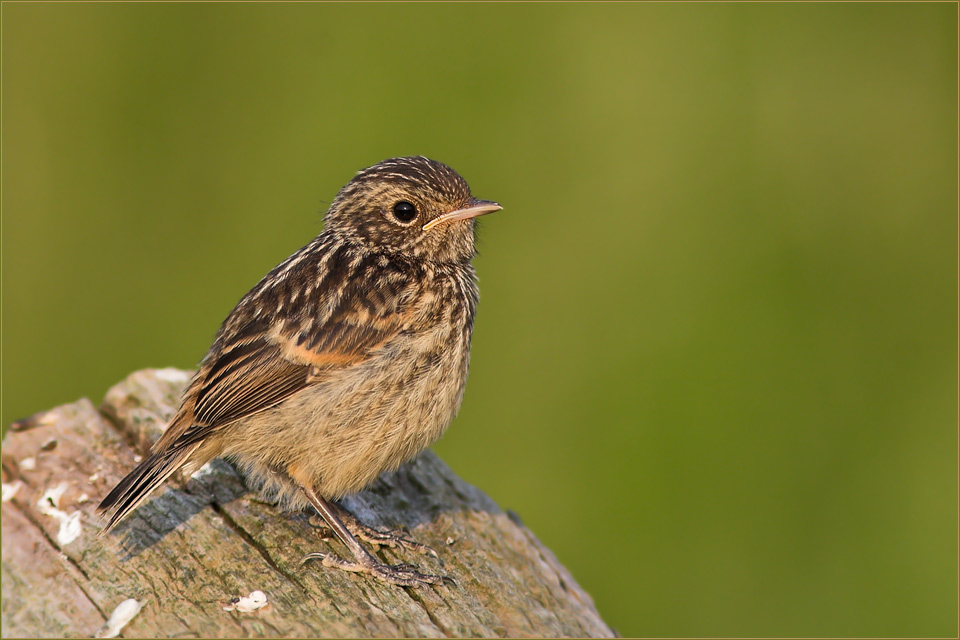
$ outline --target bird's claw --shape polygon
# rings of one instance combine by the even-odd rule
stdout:
[[[457,584],[452,579],[445,576],[419,573],[413,566],[408,564],[388,565],[371,559],[365,562],[345,560],[334,555],[320,552],[315,552],[306,555],[301,561],[301,566],[311,560],[320,560],[323,566],[358,573],[368,573],[385,582],[402,586],[416,586],[448,584]]]
[[[362,540],[375,545],[398,549],[410,550],[423,555],[427,555],[441,562],[442,566],[442,560],[437,552],[427,545],[415,541],[405,536],[408,532],[404,529],[399,529],[382,531],[363,524],[356,520],[345,523],[353,535]]]

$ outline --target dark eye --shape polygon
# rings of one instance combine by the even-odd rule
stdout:
[[[414,205],[406,201],[398,201],[393,207],[393,215],[399,222],[408,223],[414,219],[417,215],[417,211]]]

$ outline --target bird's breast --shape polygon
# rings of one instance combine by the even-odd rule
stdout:
[[[355,492],[372,483],[382,472],[395,469],[438,439],[449,425],[461,404],[468,372],[470,345],[476,302],[472,282],[449,278],[440,281],[430,294],[419,296],[409,325],[358,364],[333,372],[322,381],[304,389],[273,409],[263,412],[247,425],[248,434],[255,430],[282,431],[281,437],[261,438],[272,445],[258,455],[268,464],[294,465],[313,476],[321,494],[335,497]]]

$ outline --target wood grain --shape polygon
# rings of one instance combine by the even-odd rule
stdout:
[[[457,585],[404,589],[358,575],[299,562],[307,552],[345,553],[339,542],[323,538],[306,513],[286,513],[250,492],[233,466],[218,459],[183,482],[171,482],[107,537],[96,536],[103,527],[93,510],[98,502],[162,433],[188,380],[189,372],[168,369],[138,371],[110,390],[99,409],[86,399],[45,412],[12,426],[2,444],[4,492],[17,491],[2,503],[2,637],[90,637],[98,633],[115,607],[130,597],[140,601],[142,609],[120,634],[129,637],[610,637],[614,634],[598,614],[589,596],[518,518],[499,509],[485,494],[461,480],[430,450],[399,471],[382,477],[370,489],[343,501],[366,524],[383,528],[407,527],[412,538],[435,548],[445,564],[407,550],[377,552],[386,562],[406,562],[453,578]],[[269,605],[253,612],[224,611],[233,600],[257,590],[266,593]],[[79,511],[80,535],[72,539],[68,519]],[[63,490],[56,505],[48,498],[38,506],[46,491]]]

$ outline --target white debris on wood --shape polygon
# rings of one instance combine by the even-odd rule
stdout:
[[[29,457],[24,459],[19,462],[18,467],[22,470],[34,470],[36,467],[36,461],[35,457]]]
[[[235,610],[242,613],[249,613],[265,607],[268,603],[267,596],[261,591],[257,590],[252,592],[246,597],[233,598],[228,605],[222,608],[225,611],[231,611]]]
[[[80,521],[82,513],[78,511],[72,513],[68,513],[59,509],[59,501],[69,486],[64,482],[46,491],[37,503],[37,509],[43,514],[55,518],[59,522],[60,526],[57,536],[57,541],[61,546],[66,545],[76,540],[82,534],[82,526]]]
[[[89,501],[90,499],[89,495],[87,493],[83,493],[77,498],[76,503],[81,504]]]
[[[23,485],[22,481],[18,480],[10,484],[2,483],[2,502],[6,502],[12,499]]]
[[[88,480],[91,484],[97,481],[100,477],[99,472],[95,472],[95,473],[89,476]]]
[[[139,612],[142,606],[136,599],[127,599],[117,606],[104,626],[100,629],[96,635],[97,638],[112,638],[117,637],[125,625],[129,623]]]
[[[77,511],[68,515],[66,519],[61,521],[60,528],[57,537],[58,543],[63,546],[72,542],[82,535],[81,512]]]
[[[47,489],[38,502],[37,506],[40,511],[45,514],[50,515],[47,510],[51,505],[55,509],[59,509],[59,502],[68,487],[67,482],[62,482],[54,488]]]
[[[186,382],[189,378],[188,374],[176,368],[165,368],[156,370],[154,372],[155,377],[171,383],[181,383]]]

